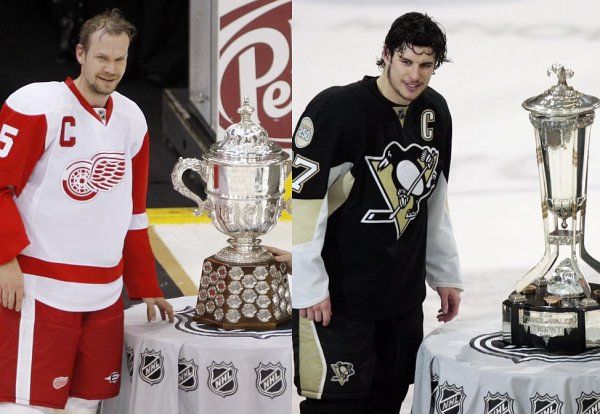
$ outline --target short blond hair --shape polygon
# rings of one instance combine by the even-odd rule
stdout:
[[[98,31],[114,35],[118,35],[122,33],[126,33],[130,41],[136,36],[137,30],[134,25],[127,21],[123,16],[120,10],[115,8],[96,15],[84,22],[79,33],[79,43],[83,45],[84,49],[87,50],[89,45],[89,39],[92,34]]]

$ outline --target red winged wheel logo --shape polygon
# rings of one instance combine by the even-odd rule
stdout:
[[[94,155],[91,160],[80,160],[73,162],[66,167],[62,175],[62,188],[68,196],[77,201],[87,201],[92,199],[98,195],[99,191],[103,191],[107,192],[111,190],[119,184],[125,174],[126,165],[124,153],[114,152],[105,152]]]

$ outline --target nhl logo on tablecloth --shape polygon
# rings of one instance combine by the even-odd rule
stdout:
[[[259,363],[259,366],[255,368],[256,376],[256,386],[259,393],[273,399],[274,398],[281,395],[285,392],[286,388],[285,373],[286,370],[279,361],[276,365],[271,363],[265,364]]]
[[[196,390],[198,386],[198,365],[192,360],[194,359],[187,360],[181,357],[178,361],[178,385],[181,390],[188,392]]]
[[[238,388],[237,375],[238,369],[231,363],[226,363],[222,362],[217,364],[213,361],[211,365],[207,368],[209,373],[208,384],[209,389],[216,394],[224,397],[235,394]]]
[[[134,352],[133,348],[127,345],[126,346],[126,353],[125,351],[126,357],[126,365],[128,370],[130,382],[133,378],[134,362]]]
[[[139,369],[139,374],[141,379],[151,385],[154,385],[160,383],[164,377],[164,358],[160,351],[150,350],[146,349],[141,355],[141,361]]]
[[[436,414],[463,414],[463,405],[465,397],[466,397],[462,387],[458,387],[455,385],[450,385],[446,382],[438,388],[435,408],[436,410]]]
[[[578,408],[577,414],[587,414],[600,413],[600,394],[593,393],[587,394],[582,392],[581,396],[576,399]]]
[[[530,398],[531,404],[531,414],[561,414],[561,409],[563,405],[563,402],[559,400],[558,396],[551,397],[547,394],[542,396],[538,392],[534,397]]]
[[[485,410],[483,414],[514,414],[513,407],[514,400],[509,397],[508,393],[500,394],[498,393],[492,394],[488,392],[486,397],[484,397]]]

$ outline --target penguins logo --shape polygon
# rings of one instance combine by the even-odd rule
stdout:
[[[331,367],[335,374],[331,379],[332,382],[338,382],[342,386],[347,382],[348,382],[350,377],[355,374],[353,363],[347,362],[339,361],[334,364],[330,364]]]
[[[409,224],[418,214],[420,207],[420,202],[428,196],[434,188],[437,180],[436,168],[439,160],[439,151],[434,148],[412,144],[405,148],[396,142],[392,142],[384,150],[382,155],[378,157],[366,155],[365,159],[383,197],[387,205],[387,209],[369,209],[360,222],[374,224],[394,223],[397,233],[397,240],[401,236]]]

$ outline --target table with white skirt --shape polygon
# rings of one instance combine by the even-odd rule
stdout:
[[[468,318],[443,325],[426,337],[418,352],[413,403],[413,414],[435,413],[440,414],[584,414],[600,413],[600,350],[596,349],[577,356],[559,356],[538,348],[526,348],[509,345],[502,341],[500,315],[498,319]]]
[[[284,414],[291,413],[292,361],[291,330],[289,326],[271,331],[225,331],[199,324],[192,320],[196,297],[185,297],[170,300],[176,311],[176,321],[172,324],[161,321],[147,322],[145,304],[137,305],[125,311],[125,344],[119,397],[102,402],[102,414],[188,414],[219,414],[242,413],[246,414],[273,413]]]

